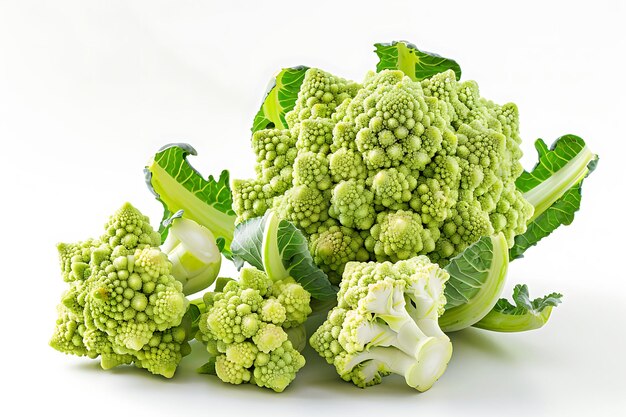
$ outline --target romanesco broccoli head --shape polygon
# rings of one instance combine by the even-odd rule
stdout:
[[[206,344],[207,350],[214,359],[214,372],[222,381],[234,384],[240,384],[249,382],[281,393],[295,377],[297,372],[304,364],[304,357],[293,347],[286,329],[297,328],[303,324],[311,312],[310,304],[311,296],[302,286],[290,278],[279,281],[272,281],[265,272],[252,268],[242,268],[238,281],[232,280],[226,283],[221,291],[206,294],[203,298],[208,312],[200,316],[199,329],[196,338]]]
[[[188,353],[188,340],[193,337],[189,328],[180,325],[189,305],[182,292],[182,286],[171,274],[171,264],[165,254],[159,250],[160,236],[151,228],[148,218],[127,202],[106,223],[105,232],[101,237],[74,244],[58,244],[63,279],[70,283],[70,289],[63,295],[56,328],[50,344],[56,349],[66,353],[95,358],[100,356],[102,367],[106,369],[122,364],[134,363],[156,374],[171,377],[184,354]]]
[[[336,281],[346,263],[352,261],[397,261],[424,254],[442,265],[483,236],[503,232],[511,246],[516,235],[524,232],[533,209],[515,187],[515,181],[522,172],[518,113],[515,104],[498,105],[481,97],[476,82],[470,81],[458,82],[452,69],[418,82],[413,81],[400,71],[388,70],[368,74],[361,85],[316,69],[306,71],[294,109],[286,115],[288,129],[269,129],[255,132],[252,140],[258,163],[256,179],[233,182],[234,207],[239,221],[262,215],[269,209],[275,209],[279,217],[293,222],[307,237],[316,262]],[[337,250],[334,255],[329,253],[331,246]]]

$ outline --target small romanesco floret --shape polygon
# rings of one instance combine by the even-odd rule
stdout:
[[[310,338],[311,345],[329,364],[333,364],[343,380],[350,381],[361,388],[381,383],[383,377],[392,373],[402,375],[408,385],[420,391],[428,390],[445,370],[452,354],[452,347],[449,339],[440,329],[437,322],[446,302],[443,290],[449,275],[423,255],[393,264],[389,262],[379,263],[366,263],[350,262],[346,266],[338,297],[338,306],[330,311],[326,320]]]
[[[305,74],[294,109],[285,115],[288,129],[273,128],[254,132],[252,142],[257,158],[257,177],[251,180],[235,180],[233,184],[234,209],[240,221],[261,215],[273,208],[281,218],[291,221],[306,235],[315,262],[337,282],[346,263],[352,261],[393,261],[424,255],[443,266],[453,257],[484,236],[503,231],[510,248],[516,235],[523,234],[534,209],[515,187],[515,182],[522,172],[518,112],[514,103],[499,105],[480,97],[477,84],[472,81],[458,82],[453,71],[449,70],[418,82],[412,80],[401,71],[389,70],[368,74],[361,85],[316,69],[309,69]]]
[[[171,275],[171,264],[165,254],[159,250],[160,236],[151,227],[148,219],[127,202],[110,219],[105,226],[105,235],[76,244],[58,244],[63,279],[70,283],[70,289],[63,295],[56,327],[50,345],[61,352],[94,358],[100,356],[102,368],[108,369],[118,365],[133,363],[155,374],[172,377],[181,358],[190,352],[188,342],[193,336],[186,314],[188,303],[182,291],[182,284]]]
[[[365,261],[369,260],[369,255],[364,247],[364,240],[360,233],[350,228],[337,225],[335,221],[329,221],[328,223],[320,227],[319,232],[311,236],[311,251],[314,255],[314,261],[320,268],[326,272],[331,282],[338,285],[346,263],[352,260]]]
[[[296,330],[301,328],[311,311],[310,304],[311,296],[302,286],[290,278],[279,281],[272,281],[265,272],[252,268],[242,268],[239,281],[231,280],[226,283],[221,291],[205,294],[203,298],[207,311],[200,316],[199,329],[196,338],[207,344],[207,350],[211,355],[210,366],[203,367],[216,374],[222,381],[234,384],[252,383],[281,393],[293,381],[297,372],[305,363],[304,357],[294,347],[289,339],[290,334],[302,338]]]

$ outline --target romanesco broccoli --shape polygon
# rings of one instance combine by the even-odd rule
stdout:
[[[297,329],[304,323],[311,312],[310,303],[310,294],[291,278],[272,282],[265,272],[252,268],[242,268],[239,281],[229,280],[220,291],[206,293],[203,297],[206,311],[200,316],[199,331],[196,337],[207,345],[207,350],[211,355],[210,365],[202,368],[216,374],[222,381],[233,384],[252,383],[281,393],[293,381],[298,371],[305,363],[305,359],[293,345],[286,330]],[[300,345],[301,333],[289,331],[297,338],[296,342]]]
[[[336,77],[318,69],[309,69],[304,78],[294,109],[285,116],[289,129],[268,129],[255,132],[252,141],[257,157],[257,178],[233,182],[234,208],[240,221],[263,214],[273,207],[279,216],[292,222],[307,235],[314,260],[337,283],[348,261],[397,261],[425,254],[442,265],[483,236],[503,231],[510,247],[516,235],[524,232],[534,209],[515,187],[515,180],[522,172],[517,107],[513,104],[498,105],[479,96],[477,83],[470,81],[458,82],[452,69],[420,81],[413,81],[398,70],[388,70],[368,74],[362,85]]]
[[[442,313],[446,302],[443,290],[449,275],[436,264],[431,263],[425,255],[394,263],[350,262],[346,265],[338,297],[338,305],[329,312],[326,320],[310,338],[311,346],[330,364],[334,365],[341,378],[360,387],[366,387],[380,383],[383,377],[392,373],[404,376],[407,384],[420,391],[428,390],[445,370],[452,353],[452,347],[449,339],[439,328],[437,320]]]
[[[160,251],[160,235],[153,230],[148,219],[127,202],[105,224],[105,233],[99,238],[73,244],[58,244],[63,279],[71,285],[62,298],[55,330],[50,343],[53,348],[65,353],[94,358],[100,356],[102,368],[107,369],[123,364],[133,363],[155,374],[172,377],[182,357],[190,352],[188,341],[193,337],[190,320],[185,314],[189,305],[182,291],[182,284],[171,275],[171,264],[165,254]]]

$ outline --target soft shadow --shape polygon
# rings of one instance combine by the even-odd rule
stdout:
[[[507,361],[517,358],[516,352],[519,350],[519,346],[514,346],[508,341],[503,339],[501,334],[488,333],[482,330],[473,328],[468,328],[460,331],[454,332],[448,334],[452,343],[456,354],[461,353],[466,350],[476,351],[481,352],[490,357],[502,360]]]

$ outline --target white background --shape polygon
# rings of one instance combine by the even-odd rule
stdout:
[[[184,415],[287,415],[406,415],[425,416],[618,415],[626,409],[625,357],[626,277],[624,271],[625,109],[625,6],[620,1],[566,2],[426,2],[412,1],[346,2],[317,0],[305,2],[93,1],[58,2],[0,1],[0,199],[2,280],[1,327],[2,389],[0,415],[40,413],[69,416]],[[545,328],[525,334],[495,334],[473,329],[452,335],[455,353],[447,371],[431,390],[421,395],[407,388],[400,378],[388,377],[383,384],[364,391],[339,381],[333,369],[308,351],[309,363],[284,394],[249,386],[231,386],[193,371],[205,359],[199,344],[171,381],[128,366],[103,372],[96,361],[62,355],[47,346],[56,318],[55,306],[65,285],[59,276],[55,244],[98,235],[105,218],[127,200],[149,215],[156,227],[162,210],[144,186],[142,168],[154,152],[165,143],[187,141],[200,153],[191,162],[207,176],[227,167],[235,178],[253,175],[253,155],[249,147],[249,129],[270,76],[282,67],[306,63],[358,81],[377,63],[372,44],[405,38],[424,48],[458,60],[465,79],[477,79],[482,95],[498,102],[514,101],[520,108],[525,167],[530,168],[535,158],[533,140],[541,136],[549,143],[564,133],[578,133],[601,158],[599,168],[585,185],[582,209],[573,225],[559,231],[511,265],[507,295],[515,283],[528,283],[533,296],[559,290],[566,296]]]

